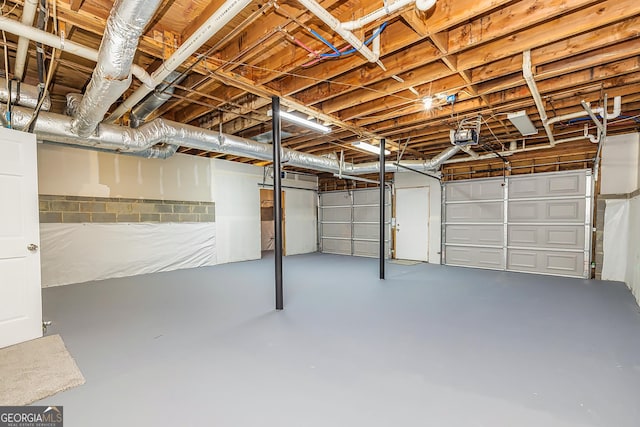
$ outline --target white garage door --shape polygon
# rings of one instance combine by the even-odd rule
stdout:
[[[344,191],[336,191],[320,193],[319,214],[319,231],[321,252],[348,255],[378,257],[379,251],[379,188]],[[388,257],[390,253],[389,237],[390,233],[391,206],[390,202],[391,198],[390,191],[386,190],[385,195],[386,218],[385,225],[386,256]]]
[[[509,177],[448,182],[444,184],[443,229],[443,259],[445,264],[453,265],[588,278],[590,274],[590,262],[592,190],[590,169],[577,171],[524,175]]]

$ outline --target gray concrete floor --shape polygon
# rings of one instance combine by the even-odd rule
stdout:
[[[378,281],[377,260],[314,254],[285,258],[285,312],[274,312],[272,259],[231,264],[44,289],[44,317],[54,322],[48,333],[60,333],[87,380],[87,384],[39,402],[64,406],[66,427],[139,426],[307,427],[448,426],[578,426],[637,427],[640,423],[640,312],[624,284],[498,272],[423,264],[412,266],[388,264],[388,280]]]

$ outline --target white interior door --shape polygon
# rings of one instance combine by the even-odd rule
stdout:
[[[429,245],[428,238],[429,214],[429,187],[414,187],[416,188],[396,189],[396,258],[401,259],[424,261],[428,261],[428,249]]]
[[[39,239],[36,139],[33,134],[0,128],[0,215],[0,348],[36,338],[42,336],[42,320]]]

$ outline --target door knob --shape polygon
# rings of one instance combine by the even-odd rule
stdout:
[[[27,244],[27,249],[32,252],[34,252],[38,250],[38,245],[34,244],[29,244],[28,246]]]

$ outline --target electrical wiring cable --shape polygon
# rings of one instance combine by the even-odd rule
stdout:
[[[355,47],[351,47],[347,46],[341,49],[338,49],[332,44],[314,30],[309,28],[310,32],[331,49],[335,52],[331,53],[323,53],[319,55],[320,57],[302,65],[303,68],[307,68],[316,64],[327,58],[338,58],[352,54],[358,51]],[[373,40],[381,34],[388,24],[388,22],[384,22],[380,27],[376,29],[370,37],[364,41],[363,45],[367,46],[372,43]]]

